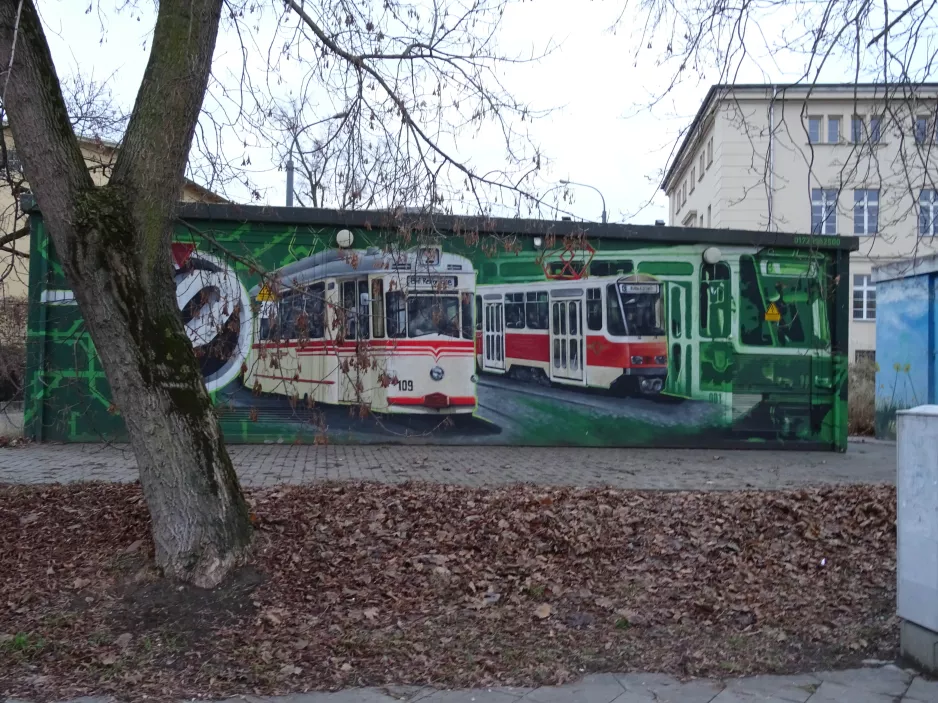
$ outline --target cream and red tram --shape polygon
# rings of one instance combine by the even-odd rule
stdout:
[[[472,306],[476,275],[468,258],[442,252],[439,247],[423,247],[394,253],[378,249],[329,251],[302,259],[271,274],[272,283],[254,287],[249,296],[256,302],[254,340],[244,383],[257,391],[325,404],[367,405],[371,411],[393,413],[472,413],[476,407]]]
[[[477,366],[484,373],[509,375],[523,380],[536,381],[540,380],[568,386],[607,389],[625,393],[656,394],[662,390],[667,376],[667,339],[663,324],[662,285],[655,277],[642,273],[620,276],[587,276],[538,282],[478,285],[476,299],[477,334],[476,343]]]

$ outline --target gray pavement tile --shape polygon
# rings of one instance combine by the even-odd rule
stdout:
[[[919,676],[914,679],[908,689],[903,699],[904,702],[915,703],[938,703],[938,681],[928,681]]]
[[[589,675],[576,683],[554,687],[542,687],[532,691],[520,699],[523,703],[610,703],[622,695],[625,691],[615,675],[610,674]]]
[[[500,691],[485,689],[469,689],[461,690],[436,691],[416,699],[421,703],[517,703],[520,697]]]
[[[778,699],[795,703],[805,703],[811,695],[820,685],[821,681],[816,677],[809,675],[779,676],[770,675],[761,675],[726,681],[726,690],[731,693],[738,694],[745,700],[754,702]]]
[[[808,699],[808,703],[894,703],[899,697],[854,687],[850,687],[828,681],[824,681],[815,693]]]
[[[823,672],[815,674],[820,680],[875,693],[879,693],[896,697],[904,694],[913,678],[911,674],[893,665],[888,665],[881,667],[854,669],[831,672]]]
[[[710,703],[723,689],[722,683],[706,680],[693,680],[683,683],[673,677],[662,674],[620,674],[616,675],[620,683],[628,693],[648,695],[657,703]]]
[[[710,703],[753,703],[757,701],[760,703],[788,703],[785,699],[770,696],[725,690],[712,699]]]

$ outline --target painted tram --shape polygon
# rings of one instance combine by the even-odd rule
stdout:
[[[667,338],[663,323],[662,283],[652,276],[640,274],[587,276],[585,270],[582,275],[553,277],[541,282],[500,284],[480,286],[476,298],[476,355],[478,368],[484,373],[505,374],[527,381],[547,381],[564,386],[599,388],[631,394],[653,395],[662,391],[667,377]]]
[[[272,283],[256,286],[249,294],[256,303],[254,338],[245,376],[245,385],[265,393],[280,394],[299,400],[338,405],[366,404],[372,412],[438,414],[472,413],[476,407],[472,305],[475,282],[474,268],[468,258],[444,252],[438,247],[420,247],[398,252],[388,252],[377,248],[321,252],[274,271]]]

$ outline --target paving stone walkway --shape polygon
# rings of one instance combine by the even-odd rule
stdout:
[[[688,490],[759,488],[768,489],[831,483],[894,483],[896,472],[896,445],[882,442],[851,442],[847,453],[788,451],[747,451],[583,448],[471,447],[368,445],[233,445],[229,450],[243,484],[250,486],[300,484],[328,480],[371,480],[391,483],[422,481],[478,486],[524,482],[583,486],[606,485],[622,488]],[[0,449],[0,483],[44,483],[86,481],[135,481],[136,463],[128,446],[43,444]]]
[[[407,703],[931,703],[938,702],[938,683],[892,665],[790,676],[760,676],[723,680],[695,680],[683,683],[669,676],[654,674],[610,674],[592,675],[568,686],[532,688],[494,688],[463,690],[439,690],[416,687],[392,687],[380,689],[354,689],[331,693],[312,693],[273,697],[246,696],[227,699],[224,703],[393,703],[403,701]],[[73,699],[70,703],[111,703],[110,697]]]

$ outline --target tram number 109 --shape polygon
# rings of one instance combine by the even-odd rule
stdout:
[[[412,380],[399,380],[399,390],[403,392],[412,391],[414,387]]]

